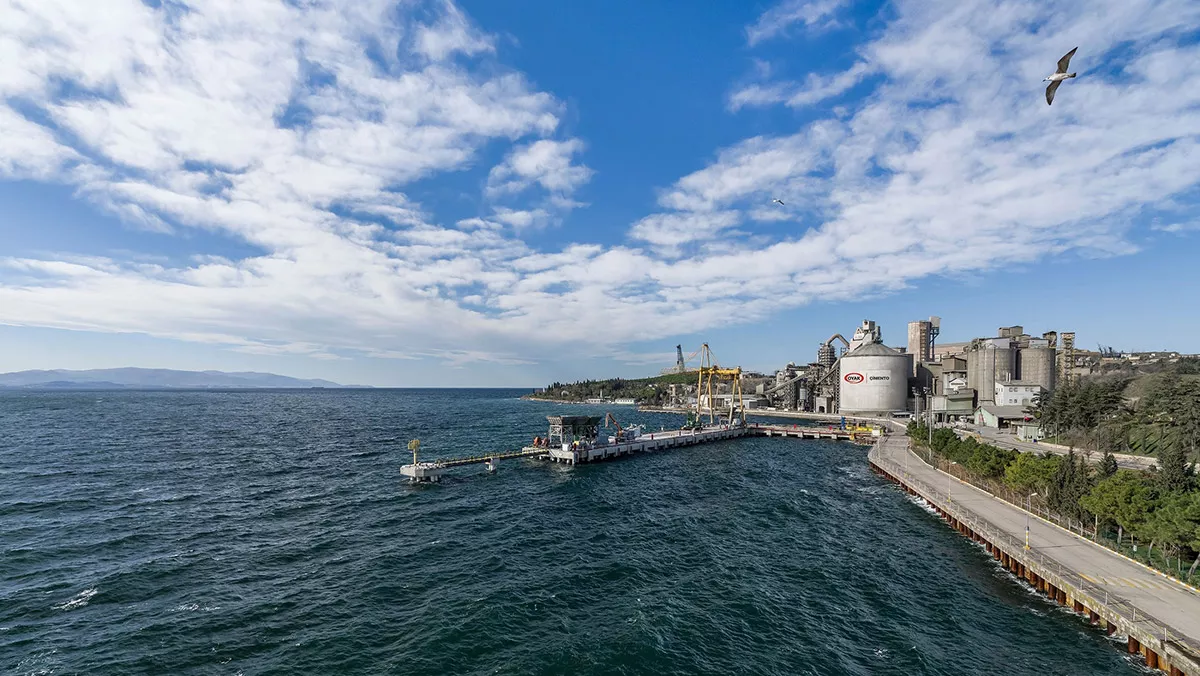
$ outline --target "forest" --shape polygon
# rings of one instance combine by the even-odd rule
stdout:
[[[661,405],[669,401],[670,385],[690,385],[695,386],[697,378],[696,373],[670,374],[640,379],[624,379],[618,378],[599,380],[589,380],[572,383],[565,383],[556,382],[546,387],[543,393],[532,397],[564,401],[580,402],[587,399],[603,395],[606,399],[625,398],[632,398],[645,405]]]
[[[1132,453],[1158,456],[1162,452],[1181,449],[1194,457],[1200,441],[1200,359],[1183,359],[1166,371],[1134,378],[1117,375],[1086,380],[1056,389],[1052,394],[1036,398],[1029,410],[1051,436],[1049,440],[1083,449]]]

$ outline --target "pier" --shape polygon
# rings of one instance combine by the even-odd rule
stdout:
[[[468,465],[490,463],[505,459],[531,458],[571,465],[602,461],[640,453],[653,452],[751,436],[779,437],[803,439],[819,439],[869,443],[880,434],[879,428],[860,426],[842,427],[838,426],[818,427],[797,425],[752,423],[743,425],[739,423],[645,433],[626,439],[619,437],[609,444],[596,439],[599,418],[583,416],[547,416],[551,423],[548,435],[537,444],[513,451],[411,463],[401,467],[401,474],[417,482],[438,483],[447,470]]]
[[[930,466],[910,450],[906,436],[887,435],[879,439],[868,455],[872,469],[929,503],[952,528],[981,545],[1000,564],[1054,602],[1071,609],[1108,634],[1125,636],[1128,653],[1142,655],[1148,666],[1175,675],[1200,676],[1200,592],[1076,534],[1062,528]]]

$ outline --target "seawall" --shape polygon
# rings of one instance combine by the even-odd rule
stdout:
[[[1125,635],[1127,651],[1143,655],[1148,666],[1175,675],[1200,676],[1200,596],[1183,586],[1156,580],[1151,572],[1142,570],[1093,543],[1036,518],[1025,523],[1037,523],[1032,547],[1028,542],[1030,530],[1022,540],[1020,522],[1013,519],[1020,510],[926,465],[908,450],[908,438],[896,435],[881,439],[868,454],[872,469],[900,486],[903,490],[928,502],[953,529],[985,547],[988,553],[1007,569],[1053,601],[1087,617],[1090,623],[1112,634]],[[1127,581],[1137,592],[1116,586],[1115,580]],[[1112,584],[1092,582],[1098,578]]]

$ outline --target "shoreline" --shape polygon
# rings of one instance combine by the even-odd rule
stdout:
[[[1163,591],[1185,594],[1175,601],[1185,601],[1195,589],[1158,571],[1027,510],[978,485],[947,474],[912,451],[912,439],[897,428],[895,436],[882,438],[867,455],[871,469],[931,506],[955,530],[983,546],[1004,567],[1061,606],[1086,616],[1090,625],[1126,639],[1128,653],[1145,657],[1145,667],[1175,673],[1199,673],[1197,643],[1193,623],[1183,622],[1171,602],[1160,597]],[[1036,546],[1030,547],[1030,516],[1040,525],[1033,533]],[[1168,625],[1147,609],[1147,603],[1160,615],[1171,620]],[[1121,584],[1130,578],[1141,578],[1138,584]],[[1145,594],[1150,587],[1159,590],[1158,594]],[[1097,575],[1097,570],[1107,571],[1108,577]],[[1165,587],[1154,580],[1163,579]],[[1091,577],[1079,571],[1089,570]]]

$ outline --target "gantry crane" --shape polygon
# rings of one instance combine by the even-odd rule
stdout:
[[[703,348],[698,349],[685,357],[683,354],[681,345],[676,345],[677,351],[676,366],[661,370],[660,375],[682,374],[691,372],[696,370],[687,366],[698,354],[700,354]]]
[[[714,424],[716,420],[713,398],[714,394],[713,381],[729,379],[732,381],[729,417],[731,425],[735,419],[736,413],[744,424],[744,404],[741,380],[742,371],[740,367],[728,368],[723,368],[718,365],[714,356],[706,342],[700,348],[701,364],[698,370],[696,416],[698,422],[702,414],[701,400],[707,395],[709,423]]]

